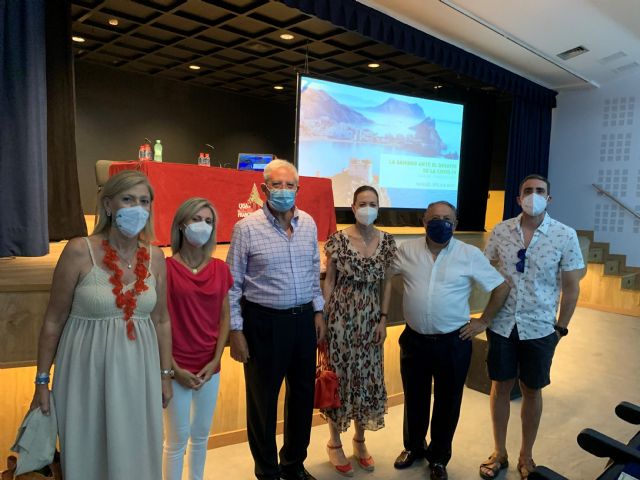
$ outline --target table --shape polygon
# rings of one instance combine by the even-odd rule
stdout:
[[[139,170],[146,174],[154,190],[155,196],[153,210],[156,239],[155,244],[164,246],[170,244],[170,229],[174,214],[180,205],[189,197],[204,197],[212,202],[218,213],[217,242],[230,242],[233,227],[236,222],[261,207],[265,199],[259,187],[265,181],[262,172],[242,171],[226,168],[202,166],[191,164],[163,163],[149,161],[113,162],[109,169],[110,176],[125,169]],[[331,180],[326,178],[308,177],[301,176],[299,181],[300,189],[296,199],[296,205],[314,218],[318,228],[318,240],[323,241],[336,230],[336,221]]]

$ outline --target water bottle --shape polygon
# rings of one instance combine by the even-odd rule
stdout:
[[[138,156],[139,161],[142,161],[146,159],[146,151],[145,146],[144,144],[139,147],[139,151]]]
[[[160,140],[156,140],[156,142],[154,146],[154,161],[158,162],[162,162],[162,152],[163,148]]]
[[[197,164],[200,166],[202,166],[204,162],[204,153],[201,152],[199,155]]]
[[[204,157],[203,164],[205,166],[210,166],[210,157],[208,153],[206,153]]]
[[[144,155],[146,160],[152,161],[153,159],[152,150],[151,152],[151,147],[149,144],[145,144],[145,153]]]

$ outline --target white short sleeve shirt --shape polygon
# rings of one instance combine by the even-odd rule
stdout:
[[[432,255],[427,246],[426,239],[423,237],[403,242],[399,247],[397,255],[387,275],[402,275],[404,288],[403,301],[403,309],[404,319],[411,329],[422,334],[440,334],[449,333],[461,328],[470,318],[469,298],[475,281],[484,291],[491,291],[504,282],[504,278],[491,265],[478,248],[452,238],[446,248],[441,251],[434,261]]]
[[[554,330],[561,288],[561,272],[575,270],[584,268],[584,261],[575,230],[553,219],[546,213],[545,218],[534,234],[525,254],[524,272],[517,272],[518,252],[524,248],[524,240],[521,228],[521,219],[522,215],[502,222],[495,227],[485,249],[485,254],[507,280],[511,288],[509,295],[503,307],[498,313],[491,324],[490,329],[501,336],[508,337],[516,324],[519,338],[523,340],[540,338],[550,335]]]

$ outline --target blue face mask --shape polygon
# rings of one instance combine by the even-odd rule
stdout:
[[[129,238],[132,238],[138,235],[146,225],[149,217],[149,211],[140,206],[136,206],[132,207],[124,207],[118,210],[115,215],[115,219],[114,223],[123,235]]]
[[[448,242],[451,238],[453,233],[454,224],[448,220],[440,219],[431,219],[427,224],[427,235],[430,239],[436,243],[440,244],[444,244]]]
[[[295,202],[296,190],[280,189],[269,190],[269,198],[268,202],[271,207],[275,210],[279,212],[285,212],[290,210],[294,206]]]

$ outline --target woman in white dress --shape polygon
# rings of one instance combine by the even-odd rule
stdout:
[[[161,479],[162,457],[162,408],[166,407],[171,397],[171,332],[166,303],[165,264],[163,252],[149,243],[153,238],[151,208],[153,200],[153,191],[145,175],[128,169],[115,175],[105,183],[99,199],[96,227],[91,237],[70,239],[60,257],[54,273],[49,303],[40,334],[33,406],[49,412],[49,395],[54,395],[61,451],[61,463],[65,480],[121,480],[128,477],[143,480]],[[52,393],[49,389],[49,373],[55,355],[55,372]]]

